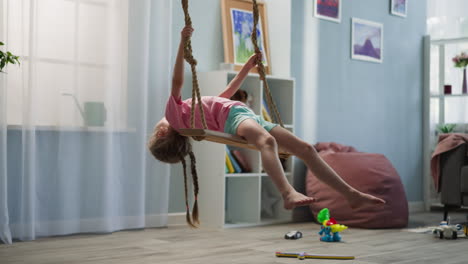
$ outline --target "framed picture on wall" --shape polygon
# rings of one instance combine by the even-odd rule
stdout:
[[[314,0],[314,15],[319,18],[339,23],[341,22],[341,0]]]
[[[383,24],[361,19],[356,18],[352,18],[352,25],[351,50],[351,54],[352,59],[362,60],[367,61],[381,63],[383,62]]]
[[[234,69],[238,71],[255,51],[251,40],[251,35],[253,27],[253,6],[252,1],[242,0],[222,0],[221,4],[224,48],[224,53],[225,63],[234,65]],[[257,25],[257,36],[258,46],[263,54],[263,63],[267,74],[270,74],[271,70],[269,51],[268,35],[268,31],[266,13],[266,8],[263,2],[257,1],[259,12],[259,21]],[[252,71],[256,71],[255,67]]]
[[[407,15],[407,4],[408,0],[391,0],[391,14],[402,17],[406,17]]]

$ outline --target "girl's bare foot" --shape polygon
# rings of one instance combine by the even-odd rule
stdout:
[[[358,192],[353,192],[347,199],[349,204],[351,208],[355,209],[361,206],[368,205],[384,204],[387,203],[383,200],[374,196],[357,191]]]
[[[284,206],[284,208],[289,210],[295,208],[295,207],[304,206],[311,204],[315,201],[315,198],[306,196],[305,195],[294,190],[290,190],[292,191],[283,194]]]

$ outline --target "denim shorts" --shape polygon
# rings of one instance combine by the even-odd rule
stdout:
[[[263,117],[255,114],[252,110],[246,107],[242,106],[234,106],[230,109],[228,117],[225,124],[224,132],[235,135],[237,134],[236,131],[241,122],[247,119],[252,119],[269,132],[278,125],[267,121],[265,121]]]

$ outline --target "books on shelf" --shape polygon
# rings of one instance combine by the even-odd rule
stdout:
[[[268,113],[265,108],[265,107],[262,106],[262,116],[264,120],[265,118],[265,121],[270,122],[272,122],[271,116]]]
[[[226,160],[226,165],[228,173],[234,173],[235,171],[231,161],[227,153],[226,154],[225,158]]]
[[[232,150],[228,147],[226,145],[226,171],[229,173],[235,173],[250,172],[252,171],[244,155],[238,150]]]
[[[252,172],[251,166],[250,165],[248,161],[245,156],[244,156],[240,150],[238,150],[234,149],[233,151],[232,149],[232,153],[235,158],[241,166],[244,172]]]
[[[265,98],[262,98],[262,104],[269,115],[271,113],[268,105],[265,100]]]
[[[273,122],[271,116],[268,106],[265,101],[265,99],[263,99],[262,102],[262,115],[265,120],[269,122]]]
[[[236,160],[233,156],[229,148],[229,147],[226,146],[226,152],[230,161],[233,166],[235,174],[236,173],[241,173],[243,172],[240,166]]]

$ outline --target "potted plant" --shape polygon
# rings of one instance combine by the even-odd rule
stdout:
[[[439,132],[444,133],[452,133],[454,130],[456,126],[456,124],[442,124],[437,127],[439,131]]]
[[[2,70],[9,64],[16,64],[20,65],[19,58],[19,56],[16,56],[12,54],[12,53],[8,51],[4,52],[0,49],[0,94],[0,107],[3,103],[2,104],[2,100],[4,103],[5,97],[3,93],[3,79],[2,81],[4,71]],[[0,41],[0,47],[1,49],[1,46],[4,46],[4,43]]]
[[[0,49],[0,88],[0,94],[3,94],[3,90],[2,92],[3,86],[3,82],[2,80],[4,71],[2,70],[9,64],[16,64],[20,65],[19,58],[19,56],[16,56],[12,54],[12,53],[8,51],[4,52]],[[1,46],[4,46],[4,43],[0,41],[0,47],[1,49]]]
[[[466,72],[466,68],[468,64],[468,54],[464,52],[463,52],[459,55],[455,56],[452,60],[454,62],[454,66],[458,68],[462,68],[463,69],[463,73],[462,92],[463,94],[467,94],[468,92],[467,85]]]
[[[20,65],[19,58],[19,56],[16,56],[12,54],[12,53],[8,51],[4,52],[1,49],[0,51],[0,72],[4,72],[3,70],[9,63],[14,64],[18,63],[16,64]],[[4,42],[0,42],[0,46],[4,46]]]

